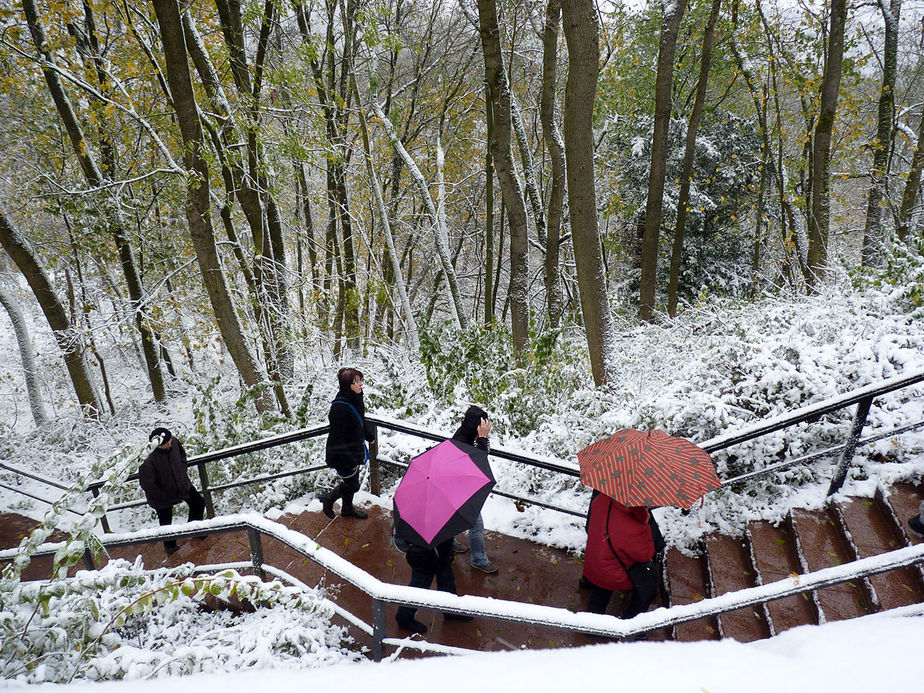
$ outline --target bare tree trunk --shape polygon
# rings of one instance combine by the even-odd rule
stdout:
[[[845,27],[847,15],[847,0],[831,0],[827,53],[821,88],[821,102],[814,135],[812,158],[811,208],[809,223],[808,265],[810,272],[808,279],[810,288],[815,289],[826,273],[828,264],[828,245],[830,214],[830,175],[831,141],[837,105],[842,68]]]
[[[47,420],[47,414],[41,396],[40,384],[27,323],[16,299],[12,291],[8,290],[0,278],[0,303],[6,310],[12,323],[16,336],[31,413],[36,426],[42,426]]]
[[[444,224],[444,218],[440,216],[431,196],[423,174],[398,137],[391,123],[373,96],[371,100],[372,107],[380,123],[385,129],[393,146],[403,160],[417,188],[421,201],[434,228],[437,248],[441,268],[446,276],[450,295],[450,305],[461,328],[467,329],[469,323],[462,301],[455,272],[450,253],[448,231]]]
[[[910,226],[919,191],[922,172],[924,168],[924,114],[922,114],[919,124],[917,140],[911,165],[904,188],[897,221],[897,239],[905,244],[910,238]]]
[[[614,343],[613,324],[608,301],[605,265],[603,261],[598,224],[594,182],[594,146],[592,126],[593,111],[599,68],[599,46],[596,8],[593,0],[562,0],[563,25],[569,53],[569,71],[566,88],[564,130],[568,193],[575,260],[582,312],[594,381],[598,386],[612,381],[614,361],[612,351]]]
[[[375,201],[375,205],[381,223],[392,268],[393,282],[398,293],[407,327],[412,350],[416,352],[419,347],[419,338],[417,325],[406,289],[399,257],[395,246],[387,211],[378,178],[373,164],[366,120],[363,110],[361,108],[357,110],[363,144],[364,157],[368,174],[372,185]],[[353,77],[354,94],[359,106],[359,93]]]
[[[515,173],[511,147],[512,120],[511,97],[500,44],[500,37],[495,0],[478,0],[479,22],[488,98],[492,104],[494,120],[494,136],[489,142],[496,172],[507,211],[510,228],[510,294],[512,338],[515,349],[521,351],[527,349],[529,338],[529,319],[528,286],[529,282],[528,255],[527,216],[523,193]]]
[[[703,36],[700,69],[693,109],[688,121],[677,206],[677,215],[672,248],[669,275],[668,302],[668,315],[675,317],[678,298],[678,287],[689,195],[695,152],[696,137],[704,106],[707,88],[715,26],[718,18],[721,0],[713,0],[711,11]]]
[[[292,417],[283,385],[291,369],[292,357],[287,338],[289,313],[286,291],[284,254],[282,266],[276,262],[271,239],[274,235],[281,238],[281,231],[272,231],[279,223],[273,196],[267,190],[264,201],[259,188],[266,183],[253,170],[260,167],[260,156],[256,138],[256,104],[251,105],[244,119],[251,123],[250,132],[243,134],[228,103],[222,84],[188,7],[181,16],[187,48],[208,96],[211,107],[218,116],[220,131],[212,135],[211,140],[221,167],[227,195],[236,197],[248,222],[254,242],[257,259],[252,271],[245,258],[234,228],[229,209],[222,209],[222,219],[252,298],[256,322],[262,340],[267,370],[273,381],[273,389],[281,410],[288,417]],[[239,89],[250,89],[249,68],[243,49],[235,47],[230,53],[236,56],[234,72]],[[225,23],[236,26],[240,23],[239,8],[235,2],[217,1]],[[234,149],[242,146],[247,149],[250,170],[245,169],[241,156],[233,153]],[[226,42],[236,40],[237,30],[231,29],[225,32]]]
[[[184,163],[188,172],[186,212],[192,241],[202,276],[224,343],[246,386],[252,388],[265,385],[266,381],[248,347],[222,271],[212,227],[209,189],[210,171],[204,155],[205,145],[189,72],[182,26],[176,0],[153,0],[163,43],[167,76],[184,144]],[[260,414],[274,411],[273,400],[264,389],[255,395],[255,405]]]
[[[641,259],[640,299],[639,316],[642,320],[650,321],[653,317],[656,293],[658,257],[664,186],[666,173],[667,143],[670,119],[674,61],[678,31],[686,8],[687,0],[662,0],[662,23],[660,35],[655,91],[654,129],[651,150],[651,159],[645,217],[643,245]]]
[[[556,94],[559,28],[561,11],[561,0],[549,0],[546,9],[546,16],[543,35],[543,72],[540,105],[540,117],[545,145],[548,149],[551,166],[551,177],[545,235],[546,242],[545,263],[545,288],[550,328],[557,328],[561,320],[562,308],[562,292],[560,270],[560,238],[566,177],[564,145],[556,120]]]
[[[885,245],[885,235],[882,228],[881,205],[889,172],[889,154],[892,148],[895,112],[894,93],[896,83],[899,24],[902,0],[891,0],[890,7],[886,7],[886,0],[877,0],[884,22],[885,34],[884,43],[882,85],[878,103],[877,120],[877,132],[873,147],[874,151],[870,187],[868,192],[867,211],[862,250],[862,265],[867,266],[879,266],[882,262]]]
[[[2,208],[0,208],[0,243],[27,280],[51,328],[57,343],[63,354],[64,361],[78,400],[86,414],[97,418],[103,410],[93,387],[89,369],[80,337],[76,334],[64,308],[54,291],[43,268],[21,235],[12,225]]]
[[[493,277],[495,261],[495,251],[494,247],[495,235],[494,229],[495,225],[494,210],[495,203],[494,190],[494,175],[493,160],[490,146],[485,146],[485,178],[486,182],[485,195],[485,269],[484,320],[485,325],[491,325],[495,319],[495,293]],[[489,142],[493,137],[494,130],[493,107],[490,100],[487,96],[487,88],[485,84],[486,137]]]

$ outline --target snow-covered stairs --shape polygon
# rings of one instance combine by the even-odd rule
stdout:
[[[713,535],[706,538],[698,556],[687,556],[674,549],[667,551],[664,568],[664,582],[669,604],[684,604],[742,589],[880,554],[922,541],[905,524],[908,517],[916,513],[924,494],[923,488],[899,483],[892,487],[887,498],[880,493],[874,499],[850,498],[833,503],[821,510],[793,509],[786,521],[776,526],[766,522],[751,522],[743,538]],[[924,602],[924,576],[919,568],[906,568],[754,607],[724,614],[716,619],[679,625],[674,629],[673,638],[682,641],[728,637],[744,642],[764,638],[795,626],[853,618],[878,611]]]

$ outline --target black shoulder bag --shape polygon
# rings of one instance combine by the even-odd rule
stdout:
[[[655,557],[657,553],[648,561],[635,563],[628,568],[611,543],[608,531],[610,515],[612,508],[612,504],[610,504],[607,515],[606,526],[607,531],[606,538],[609,547],[627,574],[639,599],[650,601],[658,592],[658,578]]]

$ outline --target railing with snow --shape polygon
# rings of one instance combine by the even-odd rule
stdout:
[[[249,565],[262,580],[268,572],[301,586],[305,585],[285,572],[263,563],[262,536],[277,540],[365,593],[372,600],[372,623],[368,624],[358,617],[338,607],[338,613],[372,637],[373,660],[381,661],[385,646],[406,647],[436,652],[459,653],[469,651],[430,644],[423,641],[387,637],[385,610],[387,604],[438,609],[442,611],[625,639],[651,631],[836,585],[924,562],[924,543],[871,557],[688,604],[656,609],[626,620],[609,615],[570,611],[563,608],[469,595],[462,596],[384,582],[297,531],[256,514],[242,514],[189,523],[181,527],[165,527],[126,534],[109,534],[98,538],[104,547],[126,546],[158,540],[175,539],[246,530],[250,538],[251,564],[234,564],[235,567]],[[49,543],[38,548],[35,556],[53,555],[63,544]],[[14,550],[0,551],[0,561],[12,560],[18,552]],[[92,557],[85,551],[85,562],[93,569]],[[916,612],[923,607],[914,605]]]
[[[924,371],[882,381],[756,424],[734,432],[714,437],[698,444],[710,454],[784,429],[800,423],[817,421],[823,416],[857,404],[849,436],[844,443],[820,450],[724,480],[722,487],[734,486],[748,480],[768,475],[796,465],[809,463],[836,454],[840,455],[827,495],[836,493],[844,482],[855,451],[858,447],[919,428],[924,427],[924,420],[861,438],[873,400],[877,397],[924,382]],[[188,466],[197,468],[208,517],[215,517],[213,494],[224,490],[324,470],[326,465],[320,464],[218,485],[210,485],[207,465],[212,462],[325,435],[329,428],[325,425],[318,425],[189,457]],[[577,464],[526,453],[496,445],[490,452],[492,456],[574,477],[580,476]],[[367,420],[378,427],[400,433],[440,442],[449,437],[441,432],[382,416],[368,415]],[[381,495],[381,464],[399,468],[405,467],[406,463],[381,457],[377,439],[370,447],[370,486],[373,494]],[[519,502],[582,517],[585,512],[544,503],[536,499],[513,495],[495,487],[492,493]],[[57,482],[1,464],[3,467],[59,488],[66,488]],[[145,501],[140,499],[110,506],[107,510],[116,511],[145,505]],[[103,482],[93,482],[86,490],[97,497]],[[45,502],[50,502],[9,486],[3,487]],[[101,520],[104,531],[111,531],[105,514]],[[136,473],[126,479],[137,480]]]

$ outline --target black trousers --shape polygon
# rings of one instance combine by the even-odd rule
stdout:
[[[424,571],[412,568],[412,574],[409,586],[425,589],[430,588],[434,578],[436,579],[437,589],[441,591],[457,594],[453,570],[451,564],[436,572]],[[416,607],[400,606],[396,614],[396,621],[400,624],[407,624],[414,620],[417,611]]]
[[[199,492],[192,486],[189,497],[186,501],[188,505],[188,521],[196,521],[204,519],[205,501]],[[169,506],[165,508],[156,509],[160,526],[164,526],[172,524],[173,510],[173,506]],[[168,540],[164,542],[165,549],[173,549],[177,548],[177,544],[175,540]]]
[[[654,597],[650,590],[641,591],[635,588],[630,591],[629,601],[624,605],[620,618],[629,619],[646,611]],[[594,585],[588,600],[587,611],[601,614],[605,613],[614,590],[605,589]]]
[[[325,498],[331,499],[335,501],[340,497],[342,500],[341,513],[345,510],[353,507],[352,503],[354,495],[360,488],[360,472],[361,468],[357,465],[348,476],[344,476],[337,470],[340,481],[338,485],[329,493],[323,494]]]

